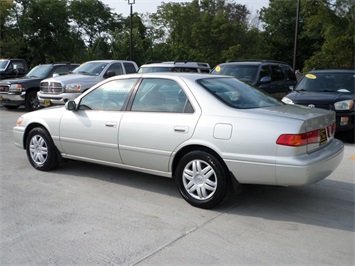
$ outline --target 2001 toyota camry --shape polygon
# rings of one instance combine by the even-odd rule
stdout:
[[[175,178],[182,197],[193,206],[204,208],[212,208],[221,202],[226,195],[233,177],[241,184],[258,184],[288,186],[304,185],[320,181],[332,173],[339,164],[343,155],[343,143],[334,138],[335,124],[335,115],[333,111],[296,106],[286,105],[231,77],[205,74],[171,73],[148,73],[112,77],[94,86],[73,101],[66,102],[65,107],[55,107],[24,114],[18,120],[13,132],[16,146],[26,149],[27,157],[34,168],[45,171],[55,168],[61,158],[73,159],[139,171],[146,173]]]

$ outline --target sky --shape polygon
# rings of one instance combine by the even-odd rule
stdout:
[[[170,2],[191,2],[193,1],[185,0],[181,1],[177,0],[170,1],[158,0],[135,0],[135,4],[133,6],[133,12],[142,13],[154,13],[157,11],[157,7],[163,2],[165,3]],[[100,0],[105,4],[112,8],[116,13],[121,14],[126,17],[130,14],[130,7],[127,0]],[[246,5],[251,14],[255,14],[257,10],[259,10],[263,7],[267,7],[270,0],[235,0],[236,3]]]

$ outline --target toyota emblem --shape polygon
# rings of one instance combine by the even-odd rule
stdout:
[[[313,104],[309,104],[308,107],[311,108],[315,108],[315,105]]]

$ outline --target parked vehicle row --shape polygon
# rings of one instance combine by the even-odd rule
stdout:
[[[55,105],[62,105],[66,102],[74,99],[81,94],[94,85],[103,80],[116,75],[135,73],[138,71],[138,67],[136,63],[132,61],[114,60],[97,60],[87,62],[81,65],[70,73],[70,75],[59,77],[54,77],[44,80],[40,84],[40,90],[37,95],[38,96],[39,104],[44,107]]]
[[[307,73],[304,76],[296,86],[292,88],[292,92],[283,98],[282,101],[287,104],[294,104],[306,106],[313,108],[320,108],[336,111],[336,128],[337,132],[344,132],[347,136],[349,142],[354,142],[355,134],[354,126],[355,110],[355,69],[323,69],[321,70],[314,70]]]
[[[297,85],[296,77],[289,65],[283,62],[268,60],[255,60],[233,61],[220,64],[211,69],[208,63],[188,61],[149,62],[138,68],[136,62],[120,60],[98,60],[84,63],[74,70],[72,68],[78,66],[74,64],[63,64],[41,65],[34,68],[27,76],[13,80],[7,79],[0,82],[0,100],[5,108],[12,109],[24,104],[27,110],[34,110],[40,107],[46,107],[56,105],[62,105],[67,101],[72,100],[97,83],[112,76],[132,73],[179,72],[210,73],[216,75],[225,75],[232,76],[263,91],[287,104],[299,104],[314,107],[333,110],[337,115],[337,132],[346,131],[350,141],[354,143],[354,115],[355,111],[354,102],[355,98],[354,87],[354,70],[318,70],[307,73]],[[44,74],[38,73],[42,69]],[[70,72],[69,76],[62,76]]]
[[[26,75],[19,78],[0,80],[0,100],[2,101],[2,105],[8,109],[15,109],[24,104],[26,109],[30,111],[40,108],[39,102],[37,97],[37,93],[40,88],[40,82],[45,79],[51,77],[55,77],[65,75],[71,72],[75,68],[79,66],[79,64],[61,63],[55,64],[47,64],[39,65],[35,67]]]

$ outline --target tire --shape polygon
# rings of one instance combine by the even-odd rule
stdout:
[[[31,91],[27,93],[25,101],[25,106],[26,110],[31,111],[39,109],[40,106],[39,101],[37,97],[37,91]]]
[[[31,130],[28,135],[26,142],[26,151],[28,159],[32,166],[36,169],[42,171],[48,171],[54,169],[58,166],[59,161],[59,157],[55,146],[48,132],[44,128],[38,127]]]
[[[229,182],[230,181],[229,172],[223,162],[212,154],[206,151],[194,151],[187,154],[181,158],[176,169],[175,176],[179,192],[186,201],[193,206],[205,209],[210,209],[220,204],[227,195]]]

